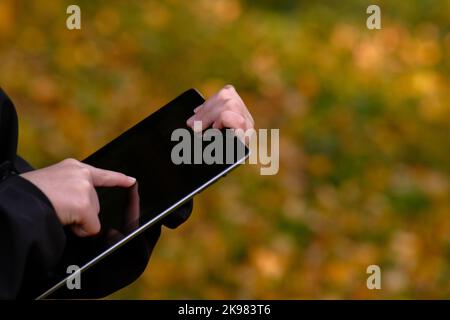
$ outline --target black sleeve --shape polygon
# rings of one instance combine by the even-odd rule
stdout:
[[[37,288],[45,283],[48,272],[56,265],[63,252],[65,241],[65,235],[51,204],[43,193],[29,181],[16,174],[7,178],[0,183],[0,299],[13,299],[19,297],[27,297]]]
[[[68,290],[64,285],[48,298],[64,299],[83,298],[101,298],[113,293],[135,281],[144,272],[161,233],[161,225],[163,224],[172,228],[176,228],[189,217],[193,207],[192,200],[185,204],[161,221],[161,223],[151,227],[142,234],[131,240],[115,251],[81,274],[81,289]],[[68,229],[66,229],[67,243],[59,268],[65,270],[82,250],[84,254],[91,251],[95,252],[98,244],[95,237],[80,238],[76,236]]]
[[[193,209],[193,202],[191,199],[159,223],[145,231],[143,235],[139,236],[127,243],[86,271],[82,273],[82,288],[78,290],[68,290],[66,286],[51,295],[50,298],[99,298],[104,297],[132,283],[144,272],[161,233],[161,224],[173,229],[177,227],[188,219]],[[33,299],[57,282],[52,280],[53,271],[61,270],[65,271],[75,257],[90,251],[97,252],[98,239],[94,237],[80,238],[74,235],[69,228],[63,228],[66,240],[63,252],[57,264],[51,271],[46,270],[46,285],[37,284],[29,275],[24,282],[25,286],[19,294],[20,297]],[[26,172],[34,169],[26,161],[17,156],[14,166],[20,172]],[[46,197],[42,195],[44,200],[48,201]],[[22,179],[26,184],[28,180]]]
[[[9,175],[3,176],[0,167],[0,299],[25,298],[34,298],[48,289],[55,276],[55,270],[65,262],[64,257],[75,255],[80,250],[89,250],[91,241],[95,238],[77,238],[68,229],[61,226],[50,202],[44,194],[29,181],[17,175]],[[189,201],[158,224],[123,246],[83,274],[82,291],[72,290],[68,293],[61,292],[58,297],[75,297],[84,298],[105,296],[131,283],[145,270],[152,251],[160,235],[162,224],[174,229],[188,218],[192,210],[192,201]],[[12,102],[0,87],[0,166],[13,160],[16,173],[34,170],[28,163],[16,155],[18,129],[16,112]]]

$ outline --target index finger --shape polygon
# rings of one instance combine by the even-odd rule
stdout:
[[[128,176],[122,173],[103,169],[97,168],[87,164],[83,164],[90,172],[92,180],[93,185],[101,187],[130,187],[136,183],[136,179]]]

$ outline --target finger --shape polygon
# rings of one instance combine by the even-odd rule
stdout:
[[[194,121],[202,121],[202,131],[208,127],[213,123],[220,111],[217,110],[219,106],[224,106],[225,102],[232,98],[228,91],[233,92],[227,89],[233,86],[228,85],[208,99],[201,105],[194,110],[194,115],[187,120],[187,125],[193,129]],[[226,91],[227,93],[226,97],[230,97],[225,99],[224,94]],[[204,117],[209,114],[207,118]]]
[[[248,146],[250,142],[251,137],[247,134],[247,130],[252,129],[253,125],[248,119],[240,114],[235,113],[232,111],[227,111],[219,117],[213,124],[213,128],[218,129],[226,128],[237,129],[241,129],[244,131],[238,131],[240,130],[234,132],[241,141]]]
[[[97,194],[93,188],[89,195],[90,201],[89,207],[78,215],[78,220],[72,225],[72,229],[74,233],[81,237],[91,236],[100,232],[101,226],[98,215],[100,210],[99,200]]]
[[[210,126],[219,118],[220,114],[226,110],[230,110],[239,113],[245,114],[245,108],[240,107],[241,101],[235,98],[228,93],[228,98],[224,97],[224,93],[219,92],[205,102],[202,106],[188,121],[188,125],[192,126],[195,121],[202,121],[201,131],[207,128]]]
[[[81,237],[93,236],[99,233],[101,228],[100,222],[97,214],[91,214],[93,213],[86,215],[85,220],[79,223],[80,224],[75,224],[71,226],[72,231],[77,235]]]
[[[255,123],[253,118],[251,114],[246,106],[243,102],[241,98],[242,103],[242,107],[246,116],[246,117],[249,121],[250,123],[253,128]]]
[[[203,104],[199,106],[194,109],[193,112],[196,113],[201,109],[203,108],[204,104]]]
[[[208,119],[204,116],[210,113],[218,113],[217,108],[214,107],[214,102],[213,98],[211,98],[203,104],[195,109],[194,111],[194,115],[191,116],[186,122],[189,127],[193,128],[194,122],[198,121],[202,121],[202,126],[201,130],[203,130],[207,128],[207,127],[211,125],[212,121],[208,121]]]
[[[201,130],[204,130],[213,124],[213,123],[220,115],[225,109],[225,107],[223,106],[206,106],[199,111],[198,111],[194,118],[194,122],[197,121],[201,121]]]
[[[245,126],[245,130],[249,129],[254,128],[254,123],[253,119],[249,113],[247,112],[248,113],[237,112],[233,110],[230,111],[233,111],[244,117],[246,121]],[[238,129],[234,127],[233,127],[233,129]]]
[[[254,127],[254,121],[251,115],[240,97],[232,86],[228,86],[231,91],[232,97],[225,100],[222,99],[218,101],[220,98],[218,95],[214,96],[211,100],[206,103],[205,107],[199,110],[198,111],[195,118],[196,121],[200,120],[204,123],[204,127],[201,129],[204,129],[209,126],[217,120],[220,114],[226,110],[229,110],[239,114],[245,117],[251,125],[250,127]]]
[[[215,121],[213,125],[213,128],[217,129],[228,128],[237,129],[241,129],[246,130],[252,128],[252,126],[248,119],[241,114],[237,113],[233,111],[228,110],[223,112],[219,115],[219,116]]]
[[[71,225],[70,227],[73,233],[78,236],[81,237],[86,237],[90,235],[80,226],[82,225]]]
[[[100,213],[100,205],[98,196],[96,191],[93,187],[89,195],[90,198],[90,202],[94,211],[97,215]]]
[[[85,164],[83,165],[90,170],[93,186],[112,187],[116,186],[121,187],[130,187],[136,183],[136,179],[128,176],[122,173],[96,168],[92,166]]]
[[[254,125],[254,120],[252,116],[242,99],[237,93],[236,96],[236,97],[239,101],[239,103],[235,104],[238,106],[232,111],[238,111],[246,117],[251,124],[252,128]]]
[[[227,89],[228,89],[235,98],[236,99],[241,103],[237,104],[241,112],[243,112],[252,124],[252,128],[254,125],[254,120],[251,114],[245,104],[243,100],[240,96],[233,85],[228,85],[224,87]]]
[[[204,130],[216,121],[221,113],[226,110],[230,110],[242,115],[246,118],[248,123],[250,124],[252,129],[254,125],[254,120],[244,103],[241,97],[237,93],[233,86],[229,85],[227,86],[194,110],[194,115],[187,120],[187,125],[193,128],[196,121],[202,121],[201,130]]]
[[[186,121],[187,126],[188,126],[195,130],[197,127],[193,125],[195,121],[200,121],[202,120],[197,120],[197,114],[200,113],[201,110],[204,110],[204,105],[206,104],[203,104],[197,107],[193,110],[194,114]],[[203,130],[202,126],[200,126],[199,131]]]

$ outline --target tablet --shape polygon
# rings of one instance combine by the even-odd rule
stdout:
[[[101,168],[121,172],[137,179],[137,183],[130,188],[97,188],[100,205],[99,218],[102,226],[99,237],[104,239],[98,247],[90,248],[89,254],[81,252],[70,262],[80,268],[78,272],[83,272],[113,252],[122,245],[162,219],[214,182],[245,161],[249,154],[248,148],[229,130],[219,130],[220,135],[213,138],[205,139],[206,134],[202,135],[196,134],[186,126],[186,120],[193,115],[193,110],[204,102],[204,98],[194,89],[190,89],[131,128],[87,158],[83,162]],[[37,298],[46,298],[61,287],[65,286],[72,275],[67,273],[65,268],[61,268],[60,274],[55,275],[52,285]],[[215,157],[215,161],[202,161],[206,153]],[[219,137],[222,143],[222,149],[210,145],[216,143]],[[189,133],[188,137],[182,133]]]

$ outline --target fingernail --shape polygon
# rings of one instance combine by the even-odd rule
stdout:
[[[202,106],[203,105],[201,105],[197,107],[192,111],[195,113],[197,113],[200,109]]]
[[[134,185],[136,182],[137,181],[136,178],[132,177],[128,177],[128,179],[131,185]]]

